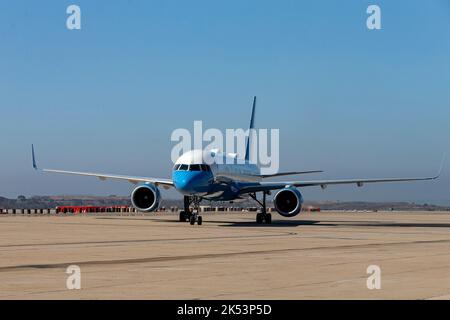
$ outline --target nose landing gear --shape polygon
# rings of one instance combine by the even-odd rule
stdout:
[[[203,224],[202,217],[202,216],[199,215],[200,209],[199,207],[201,202],[201,198],[193,196],[185,196],[184,199],[184,211],[180,212],[179,220],[180,222],[184,222],[188,221],[191,225],[195,225],[196,222],[199,226]],[[193,209],[190,208],[191,204],[193,204]]]
[[[192,214],[189,221],[191,225],[195,225],[195,223],[196,221],[199,226],[203,225],[202,224],[202,216],[199,216],[198,213],[193,213],[195,214]]]

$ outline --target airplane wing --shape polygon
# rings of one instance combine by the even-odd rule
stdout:
[[[354,179],[332,180],[323,180],[301,181],[272,182],[263,182],[257,185],[248,186],[241,188],[240,193],[243,194],[284,189],[286,187],[301,187],[320,186],[323,190],[329,185],[355,184],[359,187],[361,187],[366,183],[377,183],[400,182],[423,181],[431,180],[435,180],[439,178],[441,174],[444,162],[443,158],[438,174],[434,176],[429,177],[409,178],[392,178],[370,179]]]
[[[160,185],[167,189],[168,188],[173,187],[174,184],[172,180],[168,179],[163,179],[147,177],[141,177],[121,175],[110,174],[96,173],[86,172],[68,171],[64,170],[44,169],[40,169],[37,167],[34,150],[34,146],[32,144],[32,156],[33,168],[40,171],[45,172],[76,175],[83,176],[90,176],[99,178],[101,180],[111,179],[124,180],[134,184],[141,183],[153,183],[156,185]]]

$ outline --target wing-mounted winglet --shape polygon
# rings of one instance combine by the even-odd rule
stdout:
[[[38,170],[38,168],[36,162],[34,149],[34,145],[33,144],[31,145],[32,151],[32,164],[34,169],[37,170]]]
[[[442,158],[439,170],[437,174],[434,178],[435,179],[439,178],[440,177],[444,166],[446,161],[446,153],[444,153]]]

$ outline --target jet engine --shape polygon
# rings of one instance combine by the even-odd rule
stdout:
[[[161,198],[159,189],[153,184],[147,183],[148,184],[141,185],[134,189],[131,195],[131,201],[133,206],[137,209],[144,212],[152,212],[158,209],[160,202]]]
[[[293,217],[299,214],[301,210],[303,202],[303,197],[298,189],[292,187],[288,187],[278,192],[274,198],[274,204],[277,211],[281,216],[288,217]]]

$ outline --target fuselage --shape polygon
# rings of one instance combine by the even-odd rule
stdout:
[[[189,196],[198,196],[206,199],[218,201],[228,201],[238,199],[241,187],[252,185],[259,184],[261,180],[260,175],[260,168],[256,165],[243,160],[239,159],[234,155],[228,155],[213,151],[193,150],[182,155],[175,164],[172,174],[174,185],[177,190],[184,195]]]

